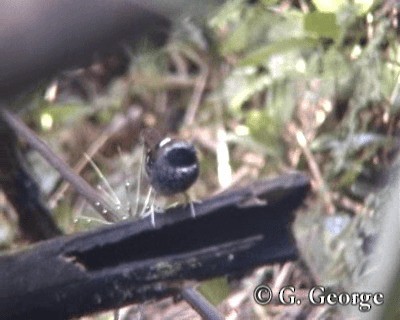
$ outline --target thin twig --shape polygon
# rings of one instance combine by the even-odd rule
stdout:
[[[163,77],[157,78],[148,76],[142,73],[137,72],[133,73],[131,77],[135,79],[135,84],[137,85],[148,86],[152,88],[176,89],[183,89],[190,88],[195,86],[197,81],[197,77],[185,76],[178,76],[170,75]]]
[[[333,214],[335,211],[335,207],[331,196],[322,176],[322,174],[316,161],[308,145],[308,141],[303,133],[300,129],[296,128],[295,136],[298,143],[306,159],[311,172],[315,181],[317,185],[317,189],[322,197],[324,203],[327,211],[329,214]]]
[[[232,168],[230,162],[230,155],[229,150],[226,139],[226,131],[222,126],[217,129],[217,170],[218,180],[220,187],[225,188],[229,187],[232,182]]]
[[[177,70],[177,72],[180,76],[187,77],[189,74],[188,69],[188,65],[186,61],[179,52],[176,47],[171,47],[169,51],[170,51],[170,56],[173,63]]]
[[[132,108],[128,111],[127,116],[123,115],[116,115],[112,121],[102,134],[91,144],[86,152],[90,159],[96,154],[113,135],[120,131],[124,128],[129,124],[139,119],[141,112],[139,108]],[[58,202],[62,199],[65,193],[68,189],[69,185],[68,181],[64,181],[49,200],[49,204],[50,208],[56,207]],[[73,168],[73,170],[78,176],[88,163],[88,158],[84,155]]]
[[[210,320],[220,320],[224,319],[223,315],[207,300],[194,288],[186,288],[181,291],[182,296],[186,302],[190,304],[193,308],[203,319]]]
[[[72,185],[73,185],[77,192],[89,202],[100,214],[106,220],[110,222],[114,222],[119,220],[117,215],[113,211],[110,205],[100,196],[98,192],[94,189],[81,177],[73,172],[68,165],[49,148],[47,144],[43,141],[15,115],[4,108],[0,108],[0,113],[4,119],[13,130],[27,141],[28,144],[34,149],[56,169],[64,179],[68,181]]]
[[[288,281],[290,276],[293,272],[295,266],[294,265],[292,262],[286,262],[280,270],[275,278],[275,279],[272,291],[274,292],[278,292],[280,288],[284,287],[285,283],[286,285]]]
[[[192,96],[189,103],[185,116],[184,121],[185,125],[190,126],[193,124],[194,120],[197,110],[200,106],[201,98],[205,90],[208,77],[208,67],[204,65],[203,69],[204,69],[195,84]]]

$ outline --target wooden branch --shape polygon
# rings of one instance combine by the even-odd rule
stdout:
[[[15,134],[7,123],[3,122],[0,115],[0,186],[10,203],[14,208],[18,216],[18,221],[20,229],[24,237],[31,241],[37,241],[51,238],[62,234],[61,231],[53,220],[52,215],[40,197],[39,187],[29,171],[29,168],[18,147],[17,138]]]
[[[49,318],[54,319],[64,319],[102,310],[120,307],[127,304],[174,295],[181,291],[184,280],[200,280],[249,269],[271,262],[277,262],[296,258],[297,252],[291,233],[290,226],[294,210],[301,204],[309,189],[309,179],[303,175],[297,173],[282,176],[271,180],[261,180],[240,189],[229,191],[195,205],[196,219],[191,218],[190,208],[181,206],[170,209],[164,214],[156,214],[156,228],[152,227],[150,218],[134,222],[124,222],[97,230],[44,242],[26,251],[0,257],[0,313],[4,319]],[[267,201],[260,205],[260,200]]]
[[[105,207],[105,203],[101,196],[77,174],[71,170],[67,164],[60,158],[33,132],[16,116],[4,109],[0,109],[0,122],[3,118],[7,127],[9,133],[12,134],[11,128],[28,142],[32,148],[39,152],[54,168],[58,170],[62,177],[71,183],[79,193],[96,208],[106,221],[119,221],[115,217],[114,213]],[[39,216],[40,220],[30,211],[20,209],[26,207],[31,208],[33,203],[39,202],[39,192],[38,188],[34,189],[29,179],[29,175],[21,177],[18,180],[15,175],[11,175],[13,183],[24,180],[18,184],[28,184],[29,197],[20,197],[28,192],[22,192],[20,187],[17,192],[8,185],[6,193],[11,201],[15,198],[16,208],[21,210],[17,212],[21,218],[19,222],[25,222],[22,226],[28,225],[23,231],[32,233],[37,232],[35,226],[39,225],[46,230],[49,228],[45,218],[55,225],[49,215]],[[218,319],[222,319],[222,317],[213,305],[212,305],[193,288],[186,288],[182,290],[182,297],[190,303],[206,320]],[[18,162],[13,166],[20,165],[21,159],[11,159],[10,155],[6,155],[5,162]],[[46,237],[44,235],[32,239],[39,240],[50,238],[56,234],[51,234]],[[9,176],[9,172],[2,174]],[[16,150],[15,144],[11,146]],[[18,195],[16,197],[8,196],[10,195]],[[8,147],[9,140],[5,146]],[[49,213],[48,210],[43,213]],[[60,230],[57,235],[61,234]],[[13,139],[16,140],[14,134]],[[13,190],[11,194],[9,190]],[[30,223],[26,223],[28,219]]]
[[[65,161],[54,153],[45,142],[40,139],[33,131],[20,120],[17,116],[10,112],[6,108],[2,108],[0,103],[0,121],[2,119],[19,135],[24,138],[31,147],[35,150],[59,172],[64,179],[74,186],[77,192],[83,196],[104,219],[110,222],[115,222],[119,220],[115,212],[114,213],[111,205],[106,202],[95,189],[90,186],[81,176],[76,174],[68,165]]]
[[[204,298],[196,289],[192,288],[186,288],[181,291],[182,297],[192,306],[203,319],[212,320],[223,320],[224,318],[207,299]]]

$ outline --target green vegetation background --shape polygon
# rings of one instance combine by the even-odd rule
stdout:
[[[292,1],[261,0],[257,1],[231,0],[210,16],[203,28],[188,18],[177,25],[165,48],[157,49],[146,43],[138,50],[127,49],[131,57],[128,72],[104,86],[87,74],[102,63],[72,75],[82,82],[86,95],[58,87],[58,93],[51,99],[40,90],[24,116],[43,138],[73,166],[116,117],[133,109],[140,111],[140,122],[193,141],[198,149],[202,168],[200,180],[193,188],[192,195],[200,199],[224,187],[293,170],[307,171],[311,178],[313,189],[305,207],[298,215],[293,228],[302,256],[302,265],[296,265],[297,269],[308,269],[296,281],[306,288],[311,282],[336,288],[346,288],[361,281],[367,264],[366,243],[378,231],[379,207],[384,199],[379,192],[390,179],[390,168],[395,165],[398,146],[400,100],[399,89],[400,56],[397,11],[393,2],[368,0]],[[141,150],[138,131],[127,136],[113,137],[112,145],[99,151],[93,158],[125,207],[141,199],[129,200],[124,182],[132,178],[133,188],[137,187]],[[94,218],[80,219],[83,211],[90,210],[69,191],[56,205],[57,218],[68,233],[94,226]],[[58,175],[32,154],[31,161],[50,200],[59,184]],[[90,166],[81,173],[94,184],[101,184],[105,181]],[[7,248],[17,235],[11,226],[1,245]],[[272,284],[282,269],[267,269]],[[277,310],[254,311],[261,319]],[[324,309],[325,315],[338,312]],[[111,146],[122,145],[121,151]],[[217,281],[219,290],[224,285]],[[71,218],[71,207],[75,213]]]

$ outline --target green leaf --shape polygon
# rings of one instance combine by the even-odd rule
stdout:
[[[292,119],[294,110],[296,105],[296,101],[295,86],[292,82],[283,80],[281,81],[275,81],[269,90],[268,99],[266,103],[266,111],[274,123],[281,124],[278,128],[280,130],[282,126]]]
[[[271,43],[253,51],[242,59],[239,63],[240,66],[255,65],[265,63],[268,58],[275,54],[280,54],[292,50],[298,49],[311,48],[317,46],[318,42],[316,39],[308,38],[290,38],[275,42]]]
[[[342,7],[347,4],[347,0],[312,0],[313,4],[314,4],[318,11],[326,13],[334,13],[338,12],[341,8]]]
[[[304,25],[304,29],[309,32],[315,34],[319,37],[330,38],[334,40],[338,39],[341,30],[339,25],[337,24],[336,17],[335,13],[326,13],[315,11],[304,15],[304,19],[303,21]]]
[[[230,292],[228,283],[226,278],[224,277],[218,277],[220,278],[215,278],[204,282],[200,285],[199,290],[206,298],[208,301],[214,305],[218,305],[220,303],[228,296]]]
[[[279,0],[263,0],[260,2],[267,6],[273,5],[277,3],[278,3]]]
[[[257,75],[255,68],[249,67],[246,68],[239,68],[234,71],[225,81],[224,86],[224,97],[231,110],[234,112],[240,112],[240,109],[245,102],[252,96],[258,92],[262,91],[272,83],[271,77],[266,74]]]
[[[369,12],[372,7],[374,3],[374,0],[354,0],[354,5],[356,6],[357,10],[357,14],[360,16],[365,14]]]
[[[41,109],[40,112],[41,115],[46,114],[50,115],[55,123],[63,124],[67,123],[71,123],[76,121],[86,115],[93,113],[93,108],[90,108],[86,105],[77,103],[77,104],[70,103],[72,104],[60,104],[48,106]]]
[[[237,22],[240,18],[241,13],[244,7],[244,0],[231,0],[233,1],[228,1],[223,4],[213,17],[209,20],[209,26],[212,28],[222,29],[226,28],[229,24]]]
[[[266,110],[252,110],[246,113],[246,124],[250,131],[251,136],[258,141],[267,145],[270,149],[275,149],[279,147],[281,130],[283,128],[282,123],[271,115],[267,114]]]
[[[238,21],[230,26],[230,31],[226,39],[221,44],[220,50],[223,55],[230,54],[247,50],[253,47],[259,43],[265,42],[268,38],[269,32],[273,25],[280,24],[282,19],[278,16],[273,14],[258,7],[245,10]]]

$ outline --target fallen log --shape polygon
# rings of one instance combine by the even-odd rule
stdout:
[[[153,227],[149,218],[133,222],[128,221],[80,234],[61,237],[42,242],[27,250],[0,257],[0,313],[3,319],[23,319],[32,318],[65,319],[103,310],[120,307],[131,303],[147,301],[178,294],[185,285],[185,281],[206,279],[235,272],[243,272],[267,263],[284,261],[297,258],[297,251],[290,227],[294,210],[301,205],[309,189],[309,179],[302,174],[294,173],[267,180],[261,180],[235,190],[231,190],[195,204],[196,218],[192,218],[189,206],[179,206],[169,209],[163,214],[156,214],[156,226]]]

